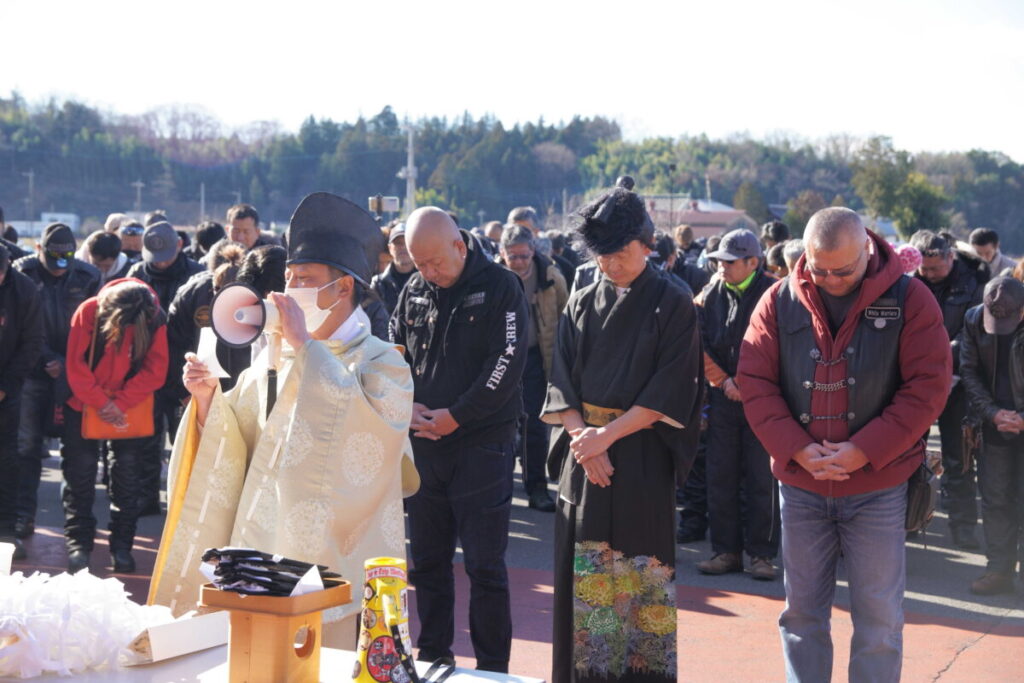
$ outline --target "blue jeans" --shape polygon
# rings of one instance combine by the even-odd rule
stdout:
[[[785,570],[786,607],[779,621],[788,682],[817,683],[831,680],[833,657],[830,622],[838,565],[841,556],[849,583],[853,633],[848,674],[851,683],[864,682],[880,683],[900,680],[902,660],[903,598],[905,586],[905,539],[906,483],[887,489],[837,498],[827,497],[783,483],[781,488],[782,551]]]

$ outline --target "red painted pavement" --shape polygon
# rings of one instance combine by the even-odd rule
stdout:
[[[680,676],[681,681],[721,683],[725,681],[783,681],[782,664],[776,622],[783,601],[751,594],[712,590],[678,585]],[[911,682],[939,680],[952,683],[1007,682],[1024,680],[1024,626],[996,626],[986,633],[988,621],[932,617],[909,612],[904,634],[905,652],[903,681]],[[511,569],[513,623],[512,672],[547,679],[550,665],[552,574],[548,571]],[[59,572],[67,566],[62,537],[58,529],[41,528],[25,543],[32,561],[15,563],[13,570]],[[454,648],[461,666],[473,667],[474,661],[468,630],[468,582],[460,564],[456,566],[456,636]],[[140,535],[135,555],[140,570],[135,575],[116,575],[140,603],[145,600],[157,543],[155,538]],[[845,666],[848,657],[851,626],[848,612],[836,607],[833,619],[836,669],[834,681],[846,681]],[[99,532],[91,569],[98,576],[111,576],[105,532]],[[413,618],[414,638],[419,627]]]

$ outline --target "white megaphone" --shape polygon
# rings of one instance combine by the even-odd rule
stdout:
[[[212,301],[210,317],[212,329],[219,340],[229,347],[242,348],[250,346],[265,332],[272,335],[280,333],[280,319],[278,310],[272,302],[262,299],[256,290],[244,283],[231,283],[219,291]]]

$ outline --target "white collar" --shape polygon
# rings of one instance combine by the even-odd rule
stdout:
[[[332,333],[328,339],[342,342],[348,344],[360,333],[364,326],[369,329],[370,325],[370,320],[363,310],[361,306],[357,305],[354,312]]]

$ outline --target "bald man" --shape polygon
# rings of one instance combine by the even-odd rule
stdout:
[[[898,681],[901,672],[907,481],[923,462],[925,443],[921,437],[942,411],[951,381],[952,366],[949,345],[934,343],[946,336],[937,302],[922,282],[903,275],[900,261],[886,241],[865,230],[856,212],[836,206],[817,212],[809,222],[804,235],[805,251],[788,278],[774,285],[760,300],[743,340],[737,376],[748,420],[772,459],[772,471],[781,484],[782,555],[785,568],[786,606],[779,621],[788,681],[830,681],[833,651],[829,626],[839,556],[843,556],[854,628],[848,672],[849,681]]]
[[[454,633],[454,583],[452,563],[457,542],[461,543],[466,572],[470,580],[469,623],[478,669],[507,673],[511,642],[510,602],[505,561],[512,491],[512,474],[518,422],[523,412],[521,380],[527,357],[528,313],[522,286],[517,275],[492,262],[476,238],[458,228],[445,211],[425,206],[412,213],[407,222],[406,245],[417,269],[401,292],[389,326],[392,341],[405,347],[405,358],[412,369],[415,390],[411,430],[414,453],[421,480],[420,492],[408,500],[411,564],[410,579],[417,591],[417,609],[421,625],[418,659],[428,661],[451,656]]]

